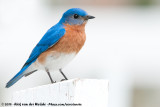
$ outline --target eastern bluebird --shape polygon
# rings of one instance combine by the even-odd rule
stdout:
[[[86,39],[85,30],[85,26],[88,20],[88,19],[92,19],[96,17],[88,15],[85,11],[79,8],[74,8],[67,10],[63,15],[59,22],[48,30],[39,42],[34,48],[31,53],[28,59],[23,66],[19,72],[6,84],[6,88],[8,88],[14,84],[25,75],[25,77],[39,70],[45,70],[47,73],[52,83],[54,83],[49,72],[50,71],[55,71],[59,70],[63,76],[67,81],[67,78],[62,71],[62,68],[70,62],[76,55],[80,50],[84,44]]]

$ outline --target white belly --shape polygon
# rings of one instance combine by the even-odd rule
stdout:
[[[59,53],[56,55],[50,55],[47,57],[45,62],[44,65],[45,68],[49,69],[49,71],[55,71],[60,69],[64,67],[72,60],[73,60],[74,56],[75,58],[76,53],[64,54],[66,53]]]
[[[50,71],[56,71],[60,69],[65,67],[76,55],[76,53],[72,53],[68,54],[64,53],[57,53],[55,54],[51,54],[47,56],[44,62],[43,64],[42,62],[42,64],[37,61],[39,60],[37,60],[32,64],[30,66],[26,71],[25,73],[28,73],[35,70],[45,70],[46,68]]]

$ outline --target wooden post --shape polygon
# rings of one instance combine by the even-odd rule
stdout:
[[[27,107],[27,106],[32,107],[40,106],[47,107],[59,107],[63,106],[72,107],[108,107],[108,82],[107,80],[91,79],[74,79],[66,81],[65,81],[47,85],[37,87],[20,91],[14,93],[13,96],[13,106],[16,107],[18,107],[15,105],[19,105]]]

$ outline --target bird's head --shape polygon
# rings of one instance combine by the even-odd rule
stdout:
[[[68,10],[67,10],[63,15],[60,21],[61,23],[73,25],[80,25],[85,23],[90,19],[92,19],[96,17],[87,14],[87,12],[79,8],[72,8]]]

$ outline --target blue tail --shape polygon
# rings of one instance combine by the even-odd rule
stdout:
[[[6,84],[6,88],[8,88],[12,86],[14,84],[20,79],[24,76],[24,71],[30,66],[28,65],[26,66],[24,66],[12,79]]]

